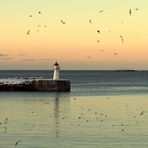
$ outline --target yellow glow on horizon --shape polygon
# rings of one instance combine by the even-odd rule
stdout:
[[[0,69],[22,69],[22,63],[25,69],[41,69],[46,68],[47,65],[52,63],[56,59],[61,62],[64,69],[114,69],[122,67],[141,69],[148,69],[148,44],[147,40],[148,28],[147,30],[148,22],[147,18],[148,16],[148,11],[147,9],[148,1],[145,0],[141,1],[136,0],[130,2],[127,0],[121,2],[121,1],[94,0],[93,2],[88,0],[84,1],[65,0],[61,2],[57,1],[46,0],[42,1],[36,0],[28,1],[30,0],[23,0],[21,1],[15,0],[12,2],[7,0],[2,2],[1,9],[2,13],[0,13],[1,21],[1,25],[0,30],[1,34],[0,41],[0,53],[10,55],[6,57],[1,57]],[[132,10],[132,17],[127,13],[130,7]],[[122,35],[124,39],[124,44],[121,43],[120,35]],[[65,21],[65,26],[60,21],[61,19]],[[99,10],[103,10],[105,11],[99,14]],[[30,35],[25,34],[30,30]],[[92,21],[91,25],[89,22],[90,18]],[[43,13],[38,14],[38,10]],[[100,29],[100,34],[96,32]],[[140,9],[137,11],[134,9],[136,8]],[[28,15],[32,15],[31,19]],[[115,57],[114,53],[118,53]],[[36,60],[37,65],[34,64]]]

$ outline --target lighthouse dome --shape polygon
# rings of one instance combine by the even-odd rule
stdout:
[[[59,63],[58,65],[57,60],[54,65],[55,66],[59,66]]]

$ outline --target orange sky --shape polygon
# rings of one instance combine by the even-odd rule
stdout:
[[[1,13],[0,14],[1,21],[0,28],[1,35],[0,40],[0,69],[52,69],[52,65],[56,59],[59,61],[62,69],[95,69],[99,70],[106,69],[148,69],[148,44],[147,40],[148,28],[147,30],[148,22],[148,11],[147,9],[148,1],[144,0],[130,0],[119,1],[113,0],[93,0],[93,2],[90,0],[66,0],[61,1],[55,0],[56,1],[46,0],[41,1],[39,0],[6,0],[1,3],[0,8]],[[132,9],[132,16],[129,15],[129,9]],[[124,44],[121,40],[120,35],[122,35],[124,39]],[[67,23],[62,25],[61,19]],[[28,30],[30,30],[30,35],[26,34]],[[96,32],[100,29],[100,34]],[[104,10],[103,12],[99,13],[100,10]],[[91,18],[92,23],[88,22]],[[37,13],[41,10],[41,14]],[[138,10],[134,9],[138,8]],[[28,16],[32,15],[32,17]]]

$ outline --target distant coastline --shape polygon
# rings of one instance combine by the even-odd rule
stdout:
[[[116,72],[139,72],[136,70],[132,70],[128,69],[130,70],[126,69],[128,70],[113,70]]]

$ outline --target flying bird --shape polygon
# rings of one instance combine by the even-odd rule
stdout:
[[[37,12],[40,14],[41,14],[41,11]]]
[[[123,44],[124,42],[124,40],[122,35],[120,35],[120,37]]]
[[[66,24],[66,21],[65,23],[62,19],[61,22],[62,24]]]
[[[97,31],[100,35],[100,30],[98,30]]]
[[[140,9],[136,8],[134,9],[137,11]]]
[[[89,21],[90,25],[92,22],[90,19]]]
[[[114,53],[114,55],[117,55],[117,53]]]
[[[28,16],[31,17],[32,17],[32,15]]]
[[[130,8],[129,11],[130,17],[132,14],[132,10]]]
[[[15,145],[16,146],[22,141],[20,140],[16,142]]]
[[[87,58],[93,58],[89,56],[88,56]]]
[[[97,40],[98,43],[101,41]]]
[[[30,34],[30,30],[28,30],[26,34],[29,35]]]
[[[104,10],[100,10],[99,13],[105,12],[104,11]]]
[[[143,111],[138,115],[140,116],[144,114],[144,111]]]

